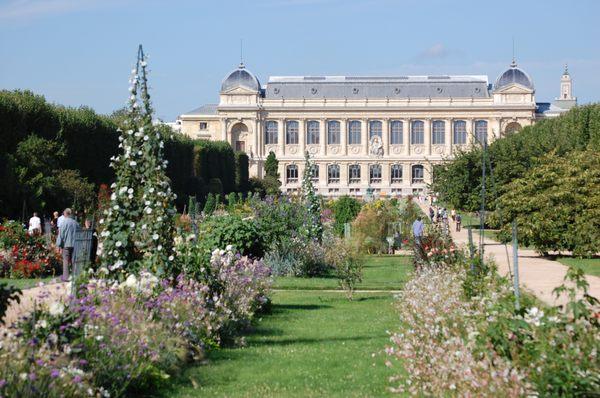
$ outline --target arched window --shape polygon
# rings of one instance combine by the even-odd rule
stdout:
[[[382,166],[377,164],[374,164],[369,166],[369,175],[370,183],[374,184],[375,183],[379,183],[381,182],[382,170]]]
[[[289,183],[294,183],[298,182],[298,166],[296,165],[288,165],[286,168],[286,182]]]
[[[517,122],[511,122],[505,127],[504,134],[504,135],[508,135],[518,131],[522,129],[521,125]]]
[[[329,121],[327,125],[328,133],[328,144],[331,145],[339,145],[340,143],[340,122],[336,121]]]
[[[360,183],[361,177],[361,170],[360,165],[356,164],[352,165],[349,165],[349,175],[348,173],[349,179],[349,183]]]
[[[402,165],[400,164],[393,164],[391,167],[391,183],[401,183],[402,181],[403,176],[402,169]]]
[[[312,164],[310,172],[311,179],[313,183],[318,183],[319,181],[319,165],[315,164]]]
[[[413,184],[422,183],[424,182],[424,169],[423,165],[413,165],[412,168],[412,182]]]
[[[488,129],[488,125],[487,121],[483,120],[477,120],[475,123],[475,140],[479,143],[484,144],[482,143],[487,143]]]
[[[411,124],[411,144],[415,145],[416,144],[424,144],[424,122],[422,121],[416,120],[418,121],[413,121]]]
[[[349,122],[348,127],[348,144],[351,145],[357,145],[361,144],[361,122],[357,120],[353,120]]]
[[[436,145],[441,145],[445,144],[445,122],[443,121],[437,120],[433,122],[432,127],[432,144]]]
[[[376,135],[382,138],[382,122],[380,121],[374,120],[369,122],[369,140],[370,140]]]
[[[298,138],[299,134],[299,125],[297,121],[288,121],[286,124],[286,144],[290,144],[297,145],[299,140]]]
[[[403,144],[403,123],[404,122],[395,120],[396,121],[391,121],[390,128],[390,141],[391,145],[399,145]]]
[[[307,129],[306,144],[319,144],[320,140],[320,131],[319,122],[317,121],[308,121],[307,125]]]
[[[277,144],[278,142],[278,123],[275,121],[266,121],[265,126],[265,144]]]
[[[340,182],[340,166],[335,164],[328,166],[328,182],[329,184],[338,183]]]
[[[456,120],[458,121],[454,121],[453,132],[453,141],[455,145],[463,145],[467,143],[466,121],[460,120]]]

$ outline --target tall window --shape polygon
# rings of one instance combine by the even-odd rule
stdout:
[[[320,133],[319,122],[317,121],[308,121],[307,126],[307,131],[306,144],[319,144],[320,140]]]
[[[424,122],[422,121],[413,121],[411,124],[411,144],[424,144]]]
[[[392,121],[390,125],[390,141],[392,145],[399,145],[403,144],[403,122],[401,121]]]
[[[340,144],[340,122],[336,121],[329,121],[327,125],[328,133],[328,144],[332,145],[336,145]]]
[[[298,166],[296,165],[288,165],[286,168],[286,182],[289,183],[294,183],[298,182]]]
[[[339,183],[340,179],[340,167],[341,166],[333,164],[335,165],[329,165],[328,168],[328,183],[330,184],[335,183]]]
[[[361,122],[357,120],[353,120],[349,122],[348,127],[348,144],[351,145],[359,145],[361,142]]]
[[[381,181],[382,171],[382,167],[381,165],[373,164],[375,165],[370,165],[369,169],[369,173],[370,183],[380,183]]]
[[[477,120],[475,123],[475,138],[478,143],[487,143],[488,128],[488,124],[487,121],[483,120]]]
[[[319,181],[319,165],[315,164],[314,163],[311,167],[310,173],[311,179],[313,183],[318,183]]]
[[[292,144],[297,145],[299,141],[299,125],[297,121],[288,121],[286,124],[286,144]]]
[[[350,165],[349,168],[349,183],[360,183],[361,175],[361,170],[360,165],[354,164],[356,165]]]
[[[413,165],[412,168],[412,183],[414,184],[419,183],[423,183],[424,181],[424,167],[421,165]]]
[[[446,122],[437,120],[433,122],[432,127],[432,144],[436,144],[441,145],[445,144],[445,123]]]
[[[467,143],[466,121],[459,120],[454,122],[453,140],[455,145],[463,145]]]
[[[267,121],[265,125],[265,144],[277,144],[278,142],[278,123],[275,121]]]
[[[382,138],[382,123],[383,122],[374,120],[369,122],[369,140],[370,140],[376,135]]]
[[[391,166],[391,183],[401,183],[402,181],[402,165],[400,164],[395,164]]]

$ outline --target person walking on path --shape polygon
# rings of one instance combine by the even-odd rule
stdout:
[[[413,223],[412,227],[413,235],[415,240],[415,244],[420,246],[421,245],[422,237],[423,237],[424,225],[422,221],[420,216],[418,216],[416,220]]]
[[[73,219],[71,218],[72,214],[72,210],[68,208],[63,211],[63,219],[59,226],[59,232],[57,240],[57,245],[62,252],[63,266],[63,270],[62,281],[67,281],[69,278],[69,269],[72,265],[76,231],[79,227],[78,223]]]
[[[456,211],[457,210],[453,209],[451,211],[451,218],[453,222],[456,220]]]
[[[460,214],[456,214],[455,218],[456,222],[456,232],[460,232],[461,230],[461,224],[462,218]]]
[[[37,212],[34,212],[32,217],[30,218],[28,231],[30,235],[40,235],[42,232],[41,224],[41,220],[39,217]]]
[[[434,221],[435,212],[433,208],[434,207],[430,207],[429,210],[429,214],[432,224]]]

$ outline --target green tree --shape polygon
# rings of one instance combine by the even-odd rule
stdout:
[[[203,210],[206,216],[207,215],[212,215],[212,214],[216,208],[216,203],[215,196],[211,191],[207,196],[207,197]]]
[[[272,151],[270,151],[265,161],[264,167],[265,171],[265,175],[277,179],[281,178],[280,177],[278,169],[279,162],[276,157],[275,153]]]
[[[123,279],[130,273],[139,271],[142,267],[158,274],[167,273],[169,264],[173,260],[174,202],[175,195],[171,190],[169,180],[166,175],[167,162],[163,158],[164,141],[152,123],[152,110],[147,83],[147,61],[140,45],[136,67],[132,72],[127,119],[119,140],[122,153],[115,157],[112,164],[116,174],[116,180],[112,187],[111,203],[106,215],[103,248],[103,262],[110,270],[112,278]]]
[[[88,182],[86,178],[82,178],[78,170],[61,170],[56,173],[56,180],[59,190],[60,200],[63,202],[60,208],[69,206],[76,210],[88,212],[92,210],[94,205],[96,194],[94,184]]]
[[[334,231],[340,236],[342,236],[344,232],[344,223],[351,223],[356,217],[359,213],[361,208],[361,203],[355,198],[348,196],[343,196],[336,200],[333,205],[334,221]]]
[[[312,172],[314,164],[310,159],[309,151],[305,151],[305,164],[302,185],[302,197],[305,208],[306,206],[307,215],[304,228],[306,236],[311,239],[320,240],[322,239],[323,231],[323,227],[321,219],[321,203],[319,198],[316,194],[312,180]]]

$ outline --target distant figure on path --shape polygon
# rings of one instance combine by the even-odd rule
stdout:
[[[69,268],[72,264],[76,232],[79,226],[75,220],[71,218],[72,214],[71,209],[68,208],[63,211],[63,219],[59,226],[59,232],[57,241],[57,245],[62,252],[63,266],[63,270],[62,281],[67,281],[69,278]]]
[[[32,217],[30,218],[29,223],[28,233],[31,235],[40,235],[42,232],[41,224],[41,220],[39,217],[37,212],[34,212]]]
[[[434,221],[435,212],[433,208],[431,206],[429,209],[429,213],[432,224]]]
[[[460,232],[461,228],[461,223],[462,219],[460,214],[456,214],[456,231],[459,232]]]
[[[90,253],[90,261],[93,266],[96,262],[98,245],[98,237],[96,229],[92,227],[92,221],[89,219],[85,219],[84,226],[86,230],[92,229],[92,243]]]
[[[58,233],[58,226],[59,212],[54,210],[51,222],[51,231],[53,235],[57,235]]]
[[[415,240],[415,243],[420,246],[421,244],[422,239],[424,230],[424,225],[422,221],[420,216],[418,216],[416,220],[414,222],[412,226],[413,235]]]
[[[456,219],[456,213],[455,209],[452,209],[451,212],[451,217],[452,221],[455,221]]]

